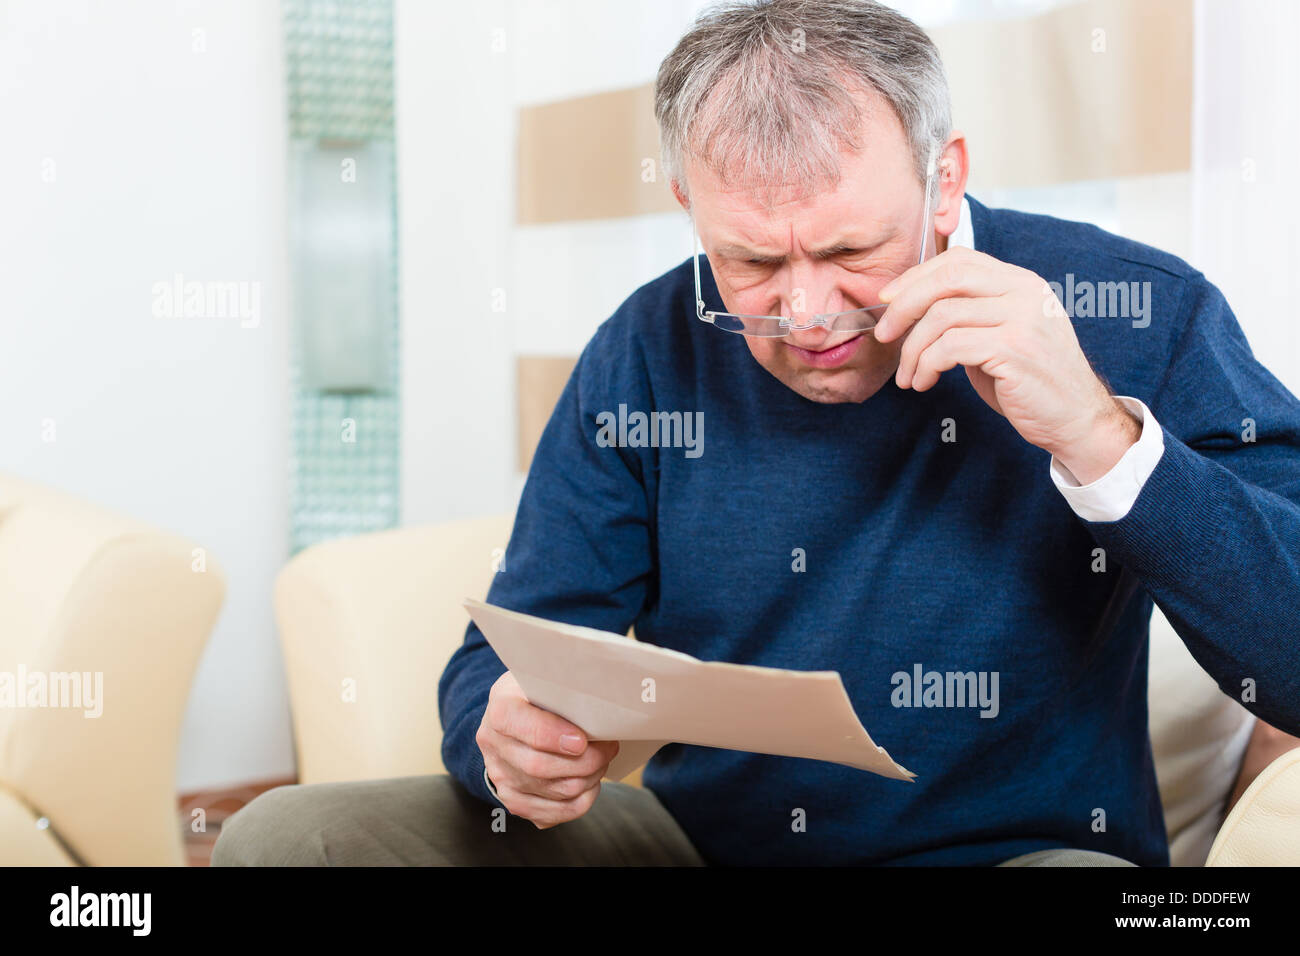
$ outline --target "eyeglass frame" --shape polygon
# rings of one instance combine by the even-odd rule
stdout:
[[[794,331],[801,331],[821,326],[826,327],[830,331],[865,331],[875,327],[876,322],[861,328],[836,329],[834,323],[842,316],[876,312],[886,308],[888,304],[882,303],[873,306],[832,313],[814,314],[809,322],[803,325],[792,325],[792,316],[756,315],[740,314],[705,309],[702,291],[699,257],[702,250],[698,232],[691,217],[692,242],[694,251],[692,256],[695,281],[697,319],[712,325],[721,330],[735,334],[762,337],[784,337]],[[927,170],[925,205],[925,214],[921,236],[921,250],[917,265],[924,262],[933,220],[932,200],[934,183],[937,170],[935,155],[932,151]],[[782,331],[775,333],[766,333],[759,331],[749,331],[744,327],[748,320],[767,321],[777,320]],[[720,315],[740,320],[742,329],[729,329],[717,324],[716,320]]]

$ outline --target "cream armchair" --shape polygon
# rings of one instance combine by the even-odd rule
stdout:
[[[340,539],[305,550],[284,568],[276,586],[276,612],[286,662],[301,783],[442,773],[436,691],[442,669],[461,642],[468,619],[460,603],[466,596],[484,596],[510,533],[510,516],[503,516]],[[1219,825],[1255,718],[1218,690],[1157,611],[1152,620],[1151,732],[1174,865],[1300,865],[1300,750],[1280,757],[1264,771]]]
[[[485,594],[493,572],[494,549],[503,554],[512,524],[509,515],[424,528],[404,529],[330,541],[304,550],[283,569],[275,585],[275,605],[291,701],[299,783],[441,773],[441,727],[437,704],[437,680],[463,637],[468,618],[460,602],[467,596]]]
[[[41,683],[52,689],[44,707],[36,697],[24,696],[21,705],[0,686],[0,865],[184,865],[175,783],[178,737],[194,671],[224,596],[224,575],[209,555],[196,555],[192,543],[67,495],[0,474],[0,678],[13,696]]]

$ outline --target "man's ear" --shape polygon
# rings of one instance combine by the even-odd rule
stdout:
[[[690,211],[690,205],[689,201],[677,179],[670,180],[670,188],[675,198],[684,210],[689,213]]]
[[[969,171],[967,150],[964,134],[959,131],[953,131],[938,160],[938,179],[937,186],[939,197],[935,212],[934,222],[936,231],[945,236],[951,236],[959,224],[961,207]]]

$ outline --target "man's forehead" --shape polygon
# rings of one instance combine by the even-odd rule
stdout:
[[[900,147],[901,156],[887,156],[881,143],[876,149],[842,153],[840,166],[832,177],[822,177],[819,181],[801,182],[752,176],[734,181],[723,180],[715,171],[703,165],[688,163],[686,173],[692,212],[699,218],[751,223],[765,229],[797,219],[830,218],[840,215],[868,218],[888,219],[915,179],[910,152],[905,145]]]
[[[799,178],[787,172],[774,170],[720,169],[717,163],[694,157],[687,158],[685,173],[692,200],[698,197],[715,207],[740,211],[754,210],[770,215],[777,215],[789,208],[815,204],[820,198],[834,193],[843,183],[845,160],[852,162],[852,155],[843,152],[839,169],[813,179]]]
[[[897,202],[887,194],[865,194],[860,190],[834,189],[808,194],[806,190],[788,190],[784,196],[771,196],[760,190],[730,188],[716,192],[704,190],[694,198],[697,225],[703,225],[711,235],[715,252],[719,256],[751,257],[784,253],[796,242],[814,254],[842,248],[862,248],[876,245],[893,233]]]
[[[851,250],[868,250],[879,245],[894,235],[896,231],[894,224],[877,219],[872,221],[850,220],[838,228],[818,229],[803,229],[793,226],[760,234],[746,233],[742,235],[734,235],[724,230],[718,231],[719,238],[714,247],[714,255],[725,258],[782,258],[796,242],[804,252],[814,256],[826,256]]]

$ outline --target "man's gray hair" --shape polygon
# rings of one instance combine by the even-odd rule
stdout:
[[[685,158],[701,162],[725,184],[771,189],[793,184],[810,190],[840,182],[840,149],[858,149],[862,115],[851,95],[864,90],[876,90],[893,107],[908,139],[917,176],[924,181],[932,150],[942,149],[951,131],[951,108],[946,77],[938,51],[926,33],[906,17],[873,0],[728,0],[705,9],[660,66],[655,87],[655,107],[666,174],[686,195]]]

